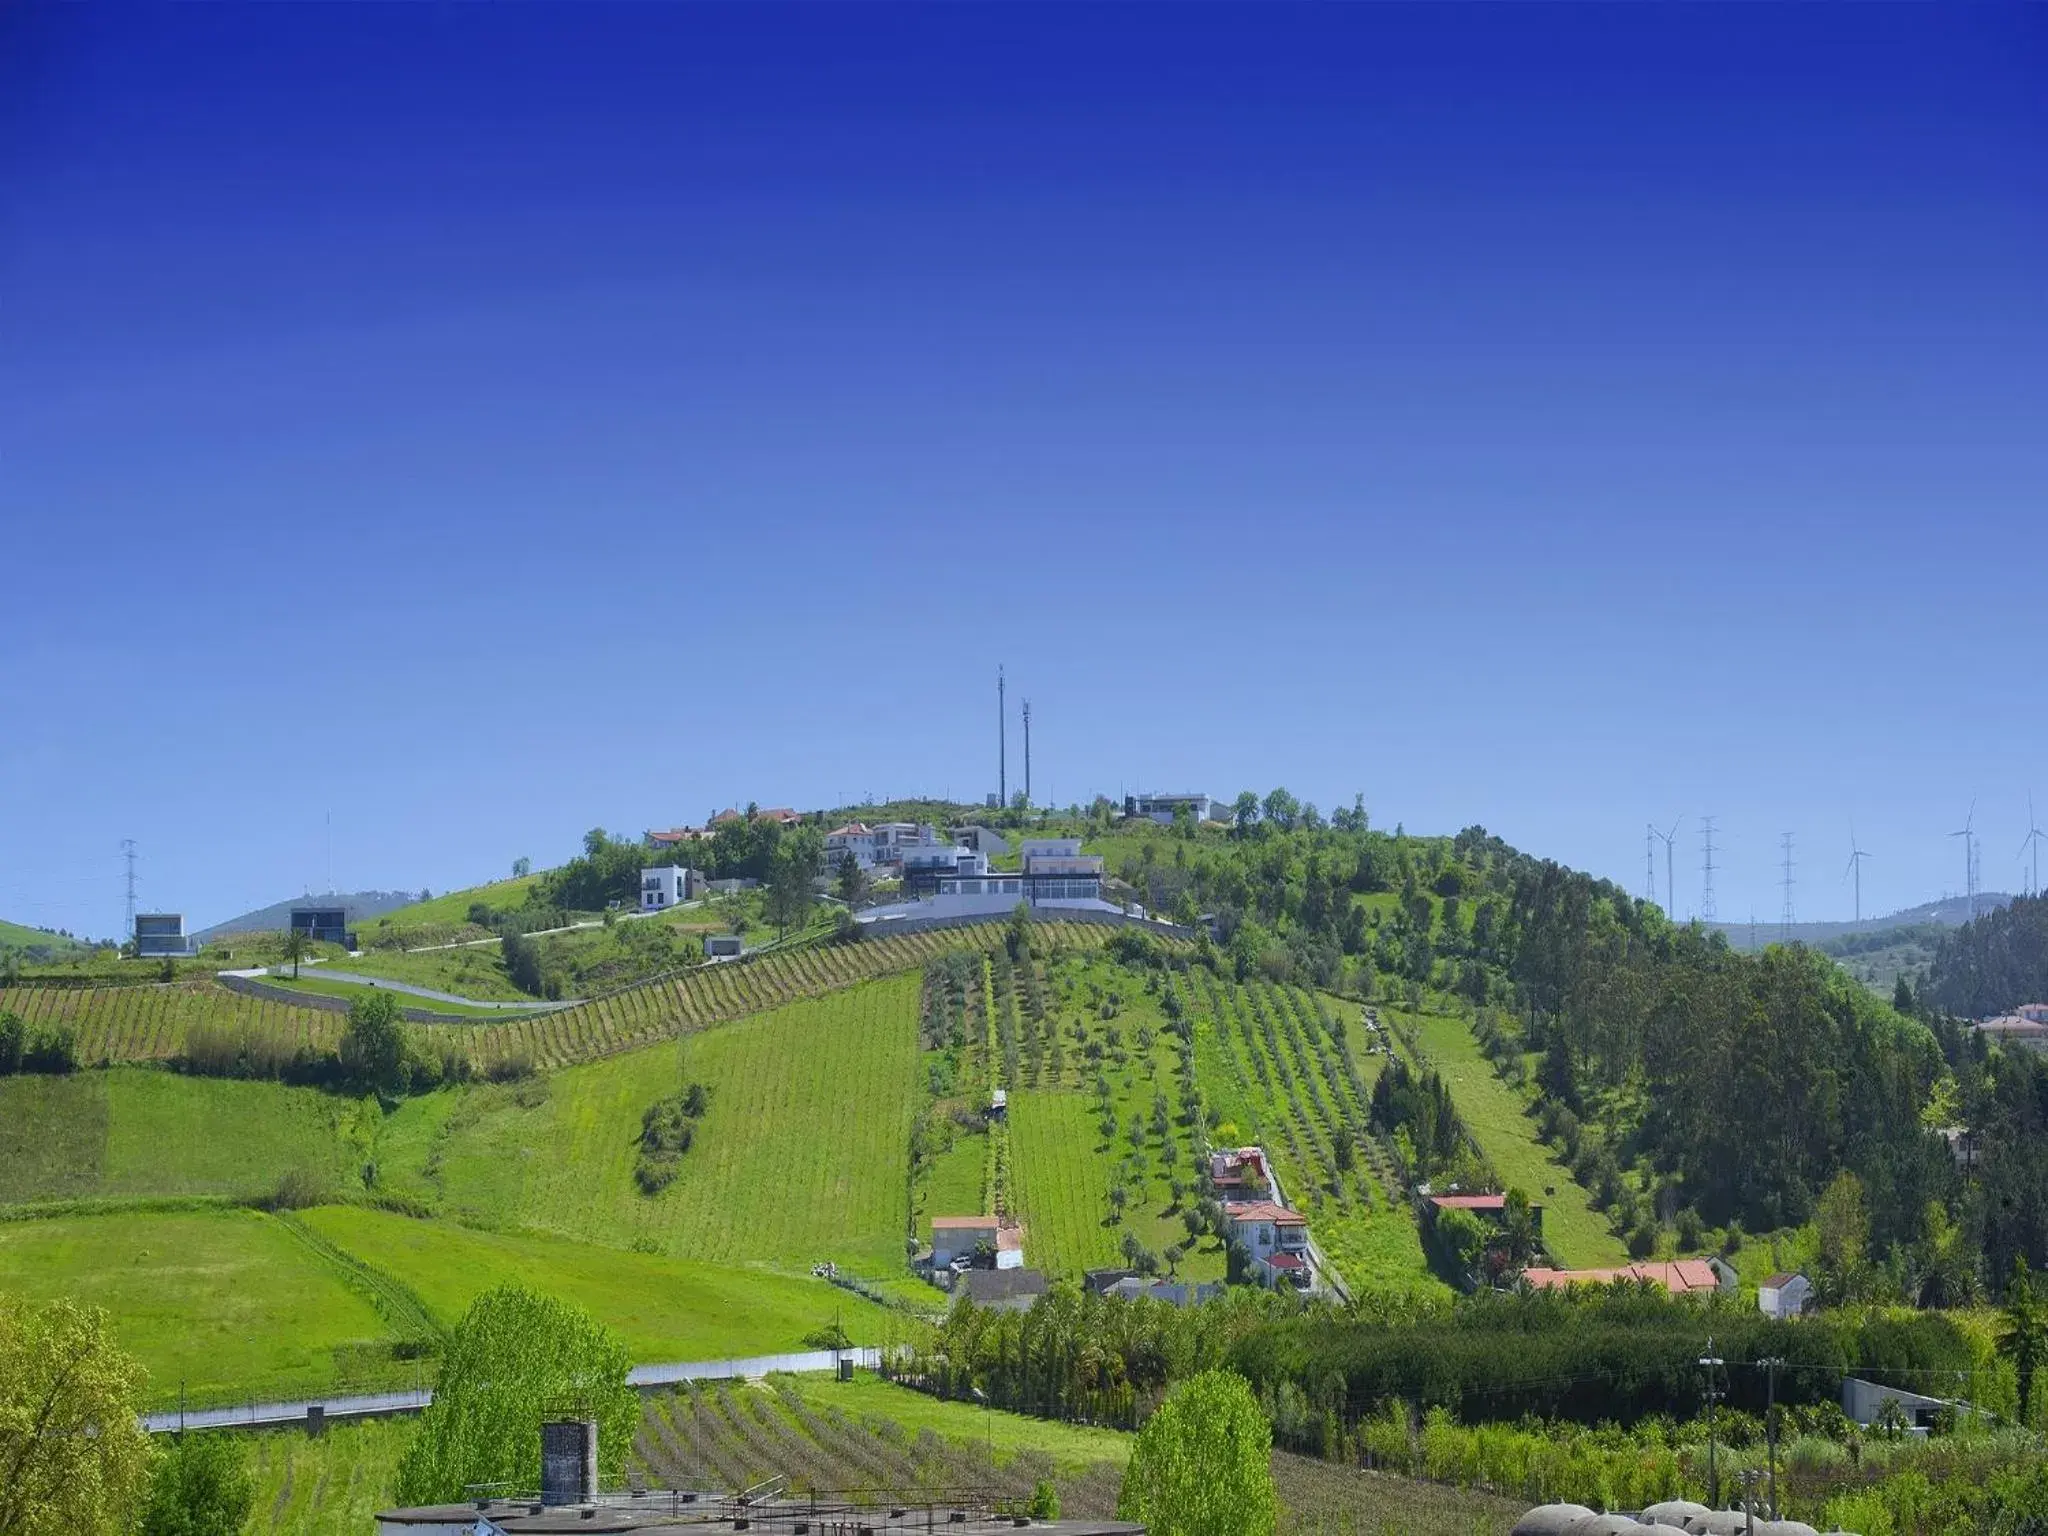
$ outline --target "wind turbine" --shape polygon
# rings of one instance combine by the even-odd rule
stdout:
[[[1674,865],[1673,850],[1676,831],[1683,819],[1675,819],[1670,832],[1659,831],[1652,823],[1649,831],[1665,842],[1667,856],[1666,916],[1675,922],[1673,870]]]
[[[1963,838],[1966,858],[1966,890],[1969,918],[1975,919],[1975,862],[1973,825],[1975,801],[1974,797],[1964,828],[1950,832],[1949,836]]]
[[[1861,861],[1874,856],[1861,850],[1857,842],[1852,820],[1851,834],[1852,852],[1844,875],[1853,874],[1855,883],[1855,920],[1860,923],[1861,919],[1860,906],[1860,869]]]
[[[2032,851],[2031,893],[2037,896],[2041,894],[2039,870],[2039,843],[2046,836],[2035,819],[2033,798],[2030,791],[2028,798],[2029,812],[2029,832],[2020,846],[2020,856],[2024,858]]]

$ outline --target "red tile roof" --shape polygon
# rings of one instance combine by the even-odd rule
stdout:
[[[1263,1261],[1269,1268],[1280,1270],[1301,1270],[1307,1268],[1305,1262],[1299,1257],[1291,1253],[1280,1252],[1269,1256]]]
[[[1224,1207],[1226,1215],[1235,1220],[1244,1221],[1264,1221],[1282,1225],[1307,1225],[1307,1218],[1290,1209],[1270,1201],[1229,1202]]]
[[[1660,1285],[1673,1295],[1718,1289],[1718,1280],[1709,1262],[1697,1259],[1683,1259],[1664,1263],[1639,1263],[1613,1269],[1562,1270],[1543,1268],[1531,1268],[1523,1272],[1522,1279],[1536,1289],[1559,1289],[1575,1285],[1601,1285],[1630,1281]]]
[[[954,1229],[995,1228],[999,1225],[998,1218],[992,1214],[985,1216],[937,1216],[931,1219],[934,1230]]]
[[[1497,1194],[1457,1194],[1431,1197],[1431,1203],[1439,1209],[1453,1209],[1503,1211],[1505,1206],[1505,1195]]]

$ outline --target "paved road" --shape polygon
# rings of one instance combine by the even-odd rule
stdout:
[[[281,1402],[241,1404],[232,1407],[161,1412],[142,1416],[143,1427],[152,1434],[188,1429],[263,1428],[305,1424],[310,1408],[321,1407],[327,1419],[387,1416],[421,1411],[432,1401],[432,1392],[424,1389]],[[838,1357],[833,1351],[823,1350],[712,1361],[649,1364],[632,1368],[628,1384],[644,1390],[690,1381],[752,1378],[778,1372],[822,1372],[832,1370]],[[845,1351],[857,1366],[872,1369],[881,1365],[881,1350],[872,1346]]]

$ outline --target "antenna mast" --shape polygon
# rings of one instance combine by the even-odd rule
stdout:
[[[1715,848],[1714,844],[1715,816],[1702,816],[1703,879],[1701,917],[1703,921],[1712,922],[1716,914],[1713,884]]]
[[[1654,875],[1654,846],[1657,833],[1654,824],[1646,824],[1646,873],[1645,900],[1655,903],[1656,889]]]
[[[1787,830],[1781,836],[1782,866],[1781,884],[1783,892],[1781,915],[1781,942],[1789,943],[1794,920],[1793,833]]]
[[[1027,810],[1032,803],[1031,758],[1031,704],[1028,698],[1020,701],[1023,729],[1024,759],[1024,791]]]
[[[998,676],[999,719],[999,784],[998,809],[1007,809],[1006,769],[1007,765],[1006,746],[1006,686],[1003,666],[999,663]]]
[[[125,933],[127,938],[132,940],[135,932],[136,896],[136,867],[137,855],[135,839],[123,839],[121,844],[126,865],[125,910]]]

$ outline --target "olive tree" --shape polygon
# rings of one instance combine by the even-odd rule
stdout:
[[[1278,1505],[1271,1470],[1271,1428],[1245,1379],[1229,1371],[1212,1370],[1186,1379],[1173,1388],[1140,1432],[1129,1462],[1118,1503],[1117,1518],[1143,1523],[1152,1536],[1273,1536]]]

